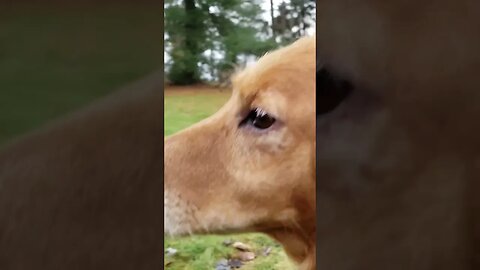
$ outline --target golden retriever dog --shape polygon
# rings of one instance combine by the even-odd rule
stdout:
[[[265,55],[254,65],[235,75],[232,81],[233,93],[229,101],[214,115],[189,128],[165,139],[164,211],[165,233],[176,235],[184,235],[192,233],[217,233],[259,231],[269,234],[282,243],[290,257],[299,264],[300,269],[315,269],[315,208],[315,66],[315,37],[305,37],[288,46]]]
[[[38,270],[99,269],[162,269],[162,225],[161,206],[163,141],[162,73],[159,72],[87,108],[18,139],[3,147],[0,153],[0,270],[34,269]]]
[[[467,0],[452,1],[442,0],[411,1],[391,0],[323,0],[318,2],[317,53],[325,72],[338,81],[348,81],[350,93],[340,105],[328,114],[319,115],[317,130],[317,163],[319,219],[317,235],[319,252],[318,267],[324,270],[405,270],[480,269],[480,128],[480,82],[478,74],[480,70],[480,2]],[[342,91],[342,86],[334,85],[316,91]],[[328,77],[318,76],[319,85],[323,86]]]

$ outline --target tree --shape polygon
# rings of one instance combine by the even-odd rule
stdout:
[[[273,38],[275,38],[275,34],[274,23],[275,19],[274,12],[274,5],[273,0],[270,0],[270,12],[271,22],[272,34]]]
[[[172,48],[170,55],[172,60],[172,64],[168,76],[172,84],[192,84],[200,81],[200,71],[197,65],[201,60],[201,53],[203,49],[201,43],[206,39],[205,30],[205,16],[196,5],[194,0],[184,0],[181,6],[175,1],[167,1],[165,12],[165,29],[168,36],[168,41]]]
[[[291,42],[306,34],[307,29],[313,26],[315,22],[316,6],[315,0],[291,0],[287,2],[283,0],[278,7],[278,15],[274,17],[272,27],[274,35],[277,39],[277,41],[283,44]]]
[[[268,35],[269,25],[262,16],[263,11],[260,6],[260,0],[243,1],[239,0],[186,0],[180,1],[168,0],[165,6],[165,26],[167,37],[166,41],[171,48],[170,54],[171,62],[168,78],[173,84],[191,84],[201,81],[203,74],[210,74],[211,80],[220,81],[227,77],[241,59],[247,55],[259,55],[277,46],[273,39]]]

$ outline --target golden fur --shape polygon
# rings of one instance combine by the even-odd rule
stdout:
[[[318,6],[318,54],[323,64],[354,83],[356,88],[345,102],[331,114],[320,119],[317,132],[318,140],[317,165],[319,212],[318,237],[319,265],[323,270],[402,269],[480,269],[480,201],[479,197],[480,133],[480,81],[477,76],[480,69],[480,5],[478,1],[397,1],[369,0],[359,1],[337,0],[322,0]]]
[[[301,269],[315,269],[315,44],[315,38],[308,37],[264,56],[254,65],[236,75],[233,79],[233,93],[231,98],[221,110],[211,117],[165,140],[165,232],[176,235],[193,233],[253,231],[266,232],[281,242],[290,256],[300,264]],[[275,126],[267,131],[260,131],[239,124],[253,108],[261,108],[277,119]]]
[[[163,246],[162,237],[161,196],[162,184],[163,124],[160,117],[163,113],[162,102],[162,72],[159,72],[73,115],[23,137],[2,148],[0,155],[0,270],[32,269],[45,270],[76,269],[88,270],[107,269],[163,269],[161,253]]]

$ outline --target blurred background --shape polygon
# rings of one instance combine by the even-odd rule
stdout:
[[[230,96],[230,76],[236,69],[247,66],[268,51],[288,44],[304,35],[313,35],[315,30],[315,15],[316,5],[315,0],[252,0],[248,1],[236,0],[165,0],[164,5],[164,36],[165,112],[164,116],[165,136],[170,135],[195,123],[209,116],[219,109]],[[184,238],[165,238],[164,247],[166,251],[165,262],[165,269],[175,270],[184,269],[198,270],[205,269],[227,270],[236,267],[247,270],[252,269],[273,269],[278,270],[295,269],[278,243],[263,234],[253,234],[196,236]],[[247,245],[247,252],[237,250],[238,245]]]
[[[160,70],[162,65],[161,36],[162,28],[161,7],[157,1],[141,0],[88,1],[48,0],[0,0],[0,146],[20,135],[38,127],[49,121],[81,108],[92,101],[119,89],[124,85],[143,77],[155,70]]]

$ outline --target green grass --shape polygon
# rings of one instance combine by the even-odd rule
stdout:
[[[235,254],[234,248],[223,245],[223,240],[230,239],[236,241],[240,241],[247,244],[252,247],[255,252],[259,254],[255,260],[246,263],[241,269],[246,270],[265,270],[269,269],[280,270],[288,270],[293,269],[291,264],[282,249],[280,245],[267,236],[262,234],[251,233],[253,234],[221,235],[193,236],[186,238],[166,238],[165,243],[165,248],[170,247],[177,249],[178,253],[172,257],[165,259],[167,265],[164,269],[174,270],[174,269],[197,270],[210,270],[214,269],[217,262],[223,258],[229,258]],[[267,257],[262,254],[265,247],[272,247],[272,251]]]
[[[166,264],[165,269],[170,270],[178,270],[182,269],[191,270],[212,270],[220,259],[232,257],[235,253],[234,248],[222,245],[224,240],[231,239],[245,243],[251,246],[256,252],[260,253],[266,247],[272,247],[272,251],[270,255],[266,256],[260,255],[254,260],[247,263],[240,269],[247,270],[266,270],[270,269],[275,270],[289,270],[294,268],[279,244],[267,236],[262,234],[255,233],[253,234],[221,235],[215,235],[197,236],[182,238],[174,238],[166,237],[164,245],[165,248],[171,247],[178,250],[177,254],[165,260]],[[229,93],[215,90],[205,91],[203,89],[195,91],[167,91],[165,97],[165,135],[169,135],[178,131],[209,116],[219,109],[229,97]]]
[[[231,94],[228,92],[221,92],[217,90],[203,91],[204,90],[190,91],[186,92],[180,89],[178,94],[169,94],[176,90],[174,90],[166,92],[164,106],[164,119],[165,135],[168,136],[197,122],[209,116],[218,110],[226,101]]]
[[[161,67],[162,49],[161,19],[156,6],[135,5],[131,6],[113,5],[109,7],[72,7],[56,8],[43,5],[32,6],[16,5],[9,7],[0,5],[0,143],[33,129],[52,119],[82,107],[87,103],[112,91],[152,71]]]

